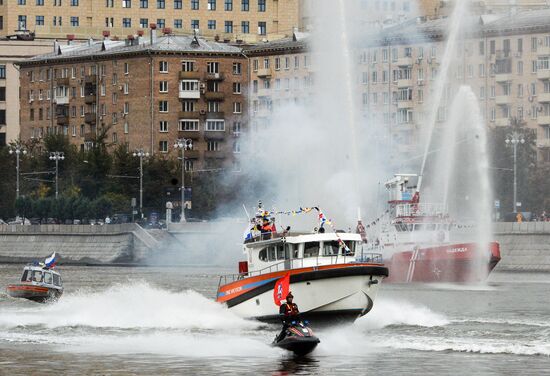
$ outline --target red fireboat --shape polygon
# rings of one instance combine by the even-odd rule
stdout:
[[[418,176],[410,174],[397,174],[394,178],[384,183],[389,193],[389,207],[384,217],[369,224],[366,233],[367,242],[363,248],[367,253],[375,251],[381,254],[389,271],[389,276],[384,282],[402,283],[419,282],[423,283],[444,282],[464,283],[484,281],[501,259],[499,244],[493,241],[482,247],[476,242],[471,241],[472,235],[465,225],[460,225],[452,221],[443,204],[421,203],[419,193],[414,186],[408,186],[409,180]]]

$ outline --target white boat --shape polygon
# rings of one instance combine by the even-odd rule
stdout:
[[[303,318],[317,323],[351,322],[364,315],[372,309],[380,282],[388,275],[388,270],[382,263],[381,254],[363,254],[364,262],[356,262],[355,253],[360,251],[362,237],[358,234],[341,232],[291,233],[277,233],[269,231],[252,238],[244,243],[244,251],[247,260],[239,263],[239,274],[221,276],[217,293],[217,301],[226,304],[229,309],[242,317],[255,319],[266,322],[276,322],[280,321],[278,306],[274,303],[273,292],[275,284],[280,277],[290,274],[290,288]]]

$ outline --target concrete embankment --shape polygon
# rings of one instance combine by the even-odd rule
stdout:
[[[495,238],[500,244],[501,255],[502,259],[495,269],[497,270],[504,271],[550,272],[550,222],[537,222],[515,223],[496,223],[494,228]]]
[[[87,225],[0,225],[0,262],[20,262],[25,263],[31,260],[42,259],[55,251],[60,257],[64,264],[137,264],[148,258],[151,253],[155,251],[159,243],[151,235],[137,224],[121,224],[119,225],[91,226]]]

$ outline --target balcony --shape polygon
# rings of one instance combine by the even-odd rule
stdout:
[[[505,127],[510,125],[510,119],[508,118],[497,118],[495,121],[495,125],[498,126]]]
[[[67,105],[69,102],[69,96],[57,96],[55,99],[55,103],[58,105]]]
[[[96,84],[97,80],[97,75],[95,74],[91,75],[86,75],[84,80],[86,84]]]
[[[179,98],[182,99],[200,99],[200,90],[184,90],[186,91],[179,90]]]
[[[56,116],[56,123],[59,125],[68,125],[69,123],[69,116],[66,114],[61,114]]]
[[[201,132],[197,130],[198,131],[184,130],[179,130],[178,133],[178,137],[183,138],[189,138],[195,140],[199,139],[201,135]],[[186,155],[190,151],[185,151]]]
[[[200,79],[200,75],[198,71],[180,71],[179,74],[179,79],[182,80],[198,80]]]
[[[184,158],[187,159],[199,159],[200,157],[200,152],[197,150],[185,150],[184,153]],[[199,132],[194,132],[197,133]]]
[[[204,138],[210,140],[222,140],[226,138],[226,132],[224,131],[205,131],[204,134]]]
[[[200,113],[197,111],[181,111],[178,113],[179,119],[199,119],[200,117]]]
[[[413,80],[411,79],[399,79],[397,82],[397,87],[399,88],[403,88],[412,87],[413,85]]]
[[[85,96],[85,103],[88,104],[92,104],[96,101],[96,97],[95,94],[90,94]]]
[[[206,114],[206,118],[209,119],[224,119],[225,117],[225,113],[223,112],[209,112]]]
[[[550,125],[550,116],[538,116],[537,120],[537,124],[541,126],[545,126]]]
[[[224,152],[220,151],[208,151],[208,150],[204,152],[204,156],[205,158],[224,159],[226,156]]]
[[[550,54],[550,46],[538,46],[537,51],[537,55],[542,56],[549,56]]]
[[[206,100],[213,101],[223,101],[225,97],[225,94],[222,92],[215,92],[207,91],[205,94],[205,96]]]
[[[211,81],[220,81],[224,80],[224,75],[221,73],[208,73],[205,75],[205,79]]]
[[[536,143],[537,147],[542,148],[550,148],[550,139],[545,138],[543,139],[537,139]]]
[[[272,76],[272,72],[270,68],[261,68],[263,69],[258,69],[257,74],[258,77],[261,78],[268,78]]]
[[[507,96],[504,95],[500,96],[496,96],[495,99],[495,104],[500,105],[507,105],[512,103],[512,98],[511,96]]]
[[[412,100],[403,100],[397,102],[398,109],[413,108],[414,108],[414,104]]]
[[[549,80],[550,78],[550,70],[546,69],[548,70],[538,70],[537,73],[537,78],[541,80]]]
[[[412,66],[414,62],[412,57],[403,57],[398,59],[396,64],[401,67],[408,66]]]
[[[270,89],[263,88],[259,88],[257,92],[257,96],[260,97],[268,97],[272,95],[272,90]]]
[[[550,93],[542,93],[537,96],[539,104],[540,103],[549,103],[550,101]]]
[[[495,76],[495,81],[498,82],[508,82],[513,80],[513,74],[511,73],[496,73]]]
[[[96,137],[95,138],[95,133],[89,132],[84,134],[84,141],[86,142],[90,142],[95,141]]]
[[[69,76],[65,78],[57,78],[55,81],[57,86],[69,86],[70,82]]]
[[[96,113],[86,113],[85,116],[85,123],[91,124],[95,124],[96,122]]]

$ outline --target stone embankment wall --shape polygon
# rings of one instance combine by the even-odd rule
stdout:
[[[502,259],[495,269],[502,271],[531,271],[550,272],[550,222],[537,222],[515,223],[496,223],[494,228],[495,238],[500,244],[501,255]]]
[[[149,256],[157,244],[156,240],[146,231],[136,224],[123,224],[119,225],[90,226],[86,225],[0,225],[0,262],[28,262],[32,260],[40,260],[48,256],[55,251],[60,257],[62,263],[67,264],[129,264],[140,263]]]

